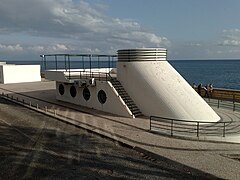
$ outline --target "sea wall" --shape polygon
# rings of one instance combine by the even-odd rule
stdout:
[[[209,98],[224,100],[227,100],[236,102],[240,102],[240,90],[227,89],[219,88],[214,88],[212,94],[209,94]],[[201,92],[201,96],[204,97],[208,97],[204,94],[206,93],[202,88]],[[195,90],[197,91],[197,87]]]

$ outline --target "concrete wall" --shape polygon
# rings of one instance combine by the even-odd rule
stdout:
[[[8,65],[1,65],[0,73],[2,73],[2,79],[3,79],[2,83],[6,84],[10,83],[14,83],[27,82],[41,81],[40,70],[40,65],[10,65],[6,64]]]
[[[167,61],[150,61],[148,62],[144,61],[134,62],[118,62],[117,66],[118,72],[117,78],[122,84],[125,89],[140,109],[142,113],[148,116],[153,115],[169,118],[183,119],[188,120],[199,120],[217,122],[220,118],[212,109],[182,77]]]
[[[131,113],[128,109],[124,102],[122,100],[118,95],[114,88],[114,87],[111,86],[111,83],[104,81],[96,81],[96,86],[90,86],[86,87],[89,89],[91,95],[89,100],[85,100],[83,96],[83,87],[78,87],[77,85],[64,83],[60,82],[56,82],[56,99],[59,100],[75,104],[80,105],[99,110],[126,117],[132,117]],[[98,99],[98,92],[103,89],[106,94],[107,98],[105,103],[101,104]],[[70,90],[71,86],[75,86],[77,92],[76,97],[72,97],[70,93]],[[59,86],[61,83],[64,87],[65,91],[63,95],[62,96],[59,92]]]

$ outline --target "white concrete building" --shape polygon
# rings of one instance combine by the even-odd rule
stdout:
[[[118,71],[117,78],[133,100],[138,106],[142,113],[147,116],[151,116],[151,115],[169,118],[188,120],[217,121],[221,119],[219,117],[211,108],[196,92],[186,81],[168,62],[166,58],[167,57],[167,53],[166,49],[157,48],[159,49],[141,49],[119,50],[118,53],[118,63],[117,67]]]
[[[47,79],[56,80],[56,99],[100,110],[127,117],[135,117],[140,115],[151,116],[151,115],[169,118],[194,121],[202,121],[215,122],[221,119],[214,111],[167,61],[167,53],[166,49],[160,48],[147,48],[143,49],[134,49],[118,50],[118,56],[117,69],[108,68],[90,69],[68,69],[53,71],[46,71],[45,76]]]
[[[20,65],[10,64],[6,64],[6,62],[0,62],[0,83],[4,84],[17,83],[26,82],[30,82],[41,81],[40,66],[41,65]]]

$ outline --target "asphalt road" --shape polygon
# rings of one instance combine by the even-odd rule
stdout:
[[[150,157],[141,151],[137,151],[133,149],[125,147],[113,141],[88,132],[79,128],[65,123],[15,104],[0,98],[0,179],[207,179],[205,178],[214,179],[215,177],[175,162],[171,161],[159,156]]]

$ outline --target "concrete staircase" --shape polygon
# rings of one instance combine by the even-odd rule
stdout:
[[[121,97],[132,113],[135,117],[143,115],[137,106],[125,90],[124,88],[119,81],[115,78],[111,78],[110,81],[118,93]]]

